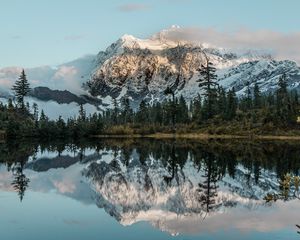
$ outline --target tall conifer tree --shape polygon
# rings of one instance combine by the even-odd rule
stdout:
[[[27,96],[31,89],[30,90],[30,85],[27,79],[24,69],[23,69],[21,74],[19,78],[15,83],[12,88],[13,92],[14,91],[17,101],[18,104],[20,108],[24,110],[25,109],[24,98],[26,96]]]
[[[212,62],[206,56],[206,64],[204,65],[202,64],[200,69],[198,70],[199,74],[199,79],[196,81],[199,82],[199,87],[203,89],[205,91],[204,94],[206,98],[207,118],[211,118],[214,116],[215,112],[215,105],[217,98],[217,89],[218,85],[217,81],[216,68],[214,67]]]

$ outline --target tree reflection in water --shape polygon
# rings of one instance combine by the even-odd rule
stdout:
[[[93,149],[97,154],[101,151],[112,151],[112,164],[114,164],[116,169],[120,168],[119,163],[116,159],[120,155],[121,164],[127,167],[131,164],[131,157],[135,156],[137,162],[146,168],[146,163],[150,158],[158,162],[163,166],[167,174],[163,175],[163,180],[170,187],[172,184],[179,185],[179,175],[184,177],[183,169],[188,161],[192,161],[195,169],[200,173],[196,194],[199,203],[206,212],[210,212],[220,204],[216,199],[218,195],[219,182],[223,179],[226,174],[235,179],[239,165],[246,169],[247,180],[244,184],[250,188],[252,184],[257,184],[264,170],[274,171],[277,175],[278,180],[284,181],[285,174],[290,173],[294,176],[298,176],[298,172],[300,167],[300,149],[298,144],[286,142],[262,142],[240,141],[215,141],[171,140],[111,139],[99,139],[96,141],[84,141],[77,143],[54,142],[46,143],[18,142],[3,144],[0,145],[0,156],[1,162],[7,166],[8,170],[12,172],[14,178],[12,182],[13,187],[17,192],[22,202],[25,192],[30,182],[23,171],[27,169],[29,159],[34,159],[37,152],[43,153],[45,151],[56,152],[59,160],[63,152],[68,152],[72,159],[67,163],[63,161],[59,161],[55,163],[58,166],[67,166],[77,161],[87,163],[94,160],[88,158],[85,153],[86,149]],[[42,164],[50,165],[44,169],[49,169],[54,160],[49,159],[49,161]],[[149,181],[149,175],[145,174],[146,181],[149,189],[151,184]]]

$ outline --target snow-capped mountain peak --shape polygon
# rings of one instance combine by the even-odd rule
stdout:
[[[156,34],[149,38],[145,39],[143,39],[137,38],[131,35],[126,34],[122,36],[119,40],[121,43],[121,47],[126,47],[132,49],[138,49],[136,48],[142,49],[146,49],[150,50],[155,51],[163,50],[168,48],[175,47],[180,44],[179,43],[179,42],[172,41],[165,38],[163,32],[159,32],[161,33]]]
[[[296,82],[299,82],[300,72],[299,68],[296,63],[294,65],[287,61],[275,61],[267,51],[259,50],[234,50],[215,47],[208,43],[198,43],[191,41],[179,41],[181,32],[179,26],[173,26],[170,28],[159,32],[147,39],[140,39],[130,35],[125,35],[109,47],[105,51],[98,54],[98,67],[96,67],[89,84],[91,93],[102,98],[110,97],[117,98],[128,97],[132,100],[133,105],[137,105],[141,99],[161,101],[164,97],[163,91],[169,86],[173,86],[177,96],[182,95],[190,101],[201,91],[196,81],[198,77],[198,70],[206,60],[204,54],[209,57],[210,61],[214,64],[217,69],[218,79],[221,85],[226,89],[234,87],[240,95],[244,93],[245,87],[247,83],[259,82],[264,91],[273,91],[279,77],[284,73],[290,73],[288,77],[291,88],[299,88]],[[276,65],[274,68],[270,67]]]

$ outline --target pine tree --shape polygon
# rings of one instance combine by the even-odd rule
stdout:
[[[12,88],[12,89],[15,93],[15,94],[19,107],[23,110],[25,109],[24,98],[26,96],[27,96],[31,89],[30,88],[30,84],[29,84],[24,70],[22,70],[22,72],[19,78],[15,83]]]
[[[279,79],[278,84],[278,88],[276,92],[276,103],[277,115],[280,123],[284,125],[289,124],[291,124],[296,122],[296,113],[292,106],[290,97],[289,96],[287,88],[286,76],[284,73]]]
[[[152,107],[153,111],[153,114],[150,115],[151,118],[153,123],[159,124],[162,125],[164,121],[164,116],[165,118],[164,112],[162,106],[162,104],[158,102],[159,103],[157,103]]]
[[[210,212],[210,211],[217,206],[216,199],[217,195],[217,190],[219,186],[217,185],[218,177],[218,165],[216,162],[216,158],[210,153],[206,153],[208,154],[205,154],[203,159],[205,164],[204,167],[204,176],[203,174],[204,181],[199,183],[198,186],[199,201],[202,206],[205,210],[206,212]]]
[[[43,110],[42,110],[40,115],[39,126],[39,135],[42,136],[48,137],[50,133],[49,124],[48,125],[49,121],[48,117],[45,114]]]
[[[112,123],[116,125],[117,123],[118,125],[119,119],[119,112],[120,112],[117,100],[116,99],[115,97],[113,100],[113,105],[114,107],[112,111],[113,111],[112,114]]]
[[[235,90],[233,87],[232,89],[228,91],[227,96],[226,113],[225,115],[227,120],[232,120],[236,115],[237,105],[237,101],[236,97]]]
[[[196,98],[193,101],[192,106],[193,104],[192,111],[192,117],[193,121],[198,122],[196,123],[201,123],[202,119],[202,115],[201,114],[202,110],[202,106],[201,97],[199,93]]]
[[[10,111],[14,111],[15,107],[14,106],[11,98],[9,99],[8,100],[8,110]]]
[[[171,87],[167,87],[164,92],[165,95],[170,95],[172,96],[171,107],[171,112],[172,122],[173,132],[177,131],[176,130],[176,113],[177,109],[176,108],[176,103],[175,94],[174,90],[171,89]]]
[[[260,108],[262,104],[262,98],[258,83],[255,83],[254,89],[253,92],[254,97],[253,102],[254,109],[255,108]]]
[[[67,132],[66,124],[62,117],[60,115],[56,123],[58,133],[57,131],[57,135],[62,138],[66,136]]]
[[[122,115],[121,113],[122,117],[123,123],[131,123],[132,121],[133,112],[130,106],[130,102],[128,98],[124,98],[122,101]]]
[[[176,116],[177,122],[187,124],[189,120],[188,107],[185,100],[183,96],[181,95],[179,99],[178,107],[177,109]]]
[[[22,202],[23,198],[24,198],[25,192],[27,188],[30,181],[23,172],[24,164],[25,163],[21,161],[21,162],[16,163],[16,166],[14,166],[14,179],[11,184],[13,187],[15,191],[17,191],[19,197],[21,202]]]
[[[147,105],[145,101],[146,100],[142,100],[140,103],[138,112],[137,113],[137,122],[140,123],[146,123],[149,118],[148,114],[148,110]]]
[[[39,118],[39,114],[38,105],[35,103],[34,102],[32,106],[33,110],[33,117],[36,122],[37,122]]]
[[[267,96],[266,103],[268,107],[269,108],[275,105],[275,101],[274,94],[270,92]]]
[[[43,109],[41,112],[40,119],[40,121],[48,121],[48,118],[45,114]]]
[[[86,119],[86,112],[83,106],[83,104],[80,104],[79,109],[79,113],[78,120],[81,121],[85,121]]]
[[[299,104],[299,96],[297,91],[296,89],[293,93],[293,100],[294,104],[298,106]]]
[[[102,133],[103,129],[103,119],[101,114],[99,113],[94,113],[90,119],[88,127],[88,134],[91,135],[98,135],[98,134]]]
[[[218,112],[222,117],[224,119],[226,114],[227,106],[226,95],[225,90],[221,87],[219,87],[218,92]]]
[[[206,61],[206,65],[201,65],[201,68],[198,70],[199,74],[199,79],[196,81],[199,82],[199,87],[203,89],[205,92],[204,94],[206,98],[206,114],[207,118],[211,118],[216,114],[215,105],[217,97],[217,89],[218,85],[217,81],[216,68],[214,67],[212,61],[211,63],[207,57]]]
[[[246,109],[248,110],[252,109],[252,96],[250,87],[250,83],[248,82],[247,81],[247,86],[246,97],[245,101],[246,105]]]

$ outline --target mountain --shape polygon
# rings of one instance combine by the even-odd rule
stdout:
[[[259,84],[263,92],[274,91],[279,77],[284,73],[287,75],[289,88],[300,90],[300,70],[296,63],[288,60],[282,61],[277,61],[263,51],[248,51],[240,52],[216,47],[206,43],[201,44],[197,44],[190,42],[176,42],[167,39],[171,32],[177,31],[177,27],[172,27],[171,29],[162,31],[148,39],[139,39],[129,35],[125,35],[102,52],[97,55],[97,66],[92,74],[91,80],[86,85],[92,94],[100,97],[106,99],[128,97],[133,100],[132,103],[138,102],[142,99],[146,99],[149,101],[157,101],[161,100],[165,97],[163,92],[168,86],[172,87],[177,96],[182,95],[189,100],[193,99],[201,91],[196,81],[198,78],[198,70],[205,61],[205,53],[217,68],[218,81],[220,85],[227,89],[234,87],[239,96],[245,92],[248,83],[253,87],[256,81]]]
[[[179,27],[173,25],[171,28],[160,32],[147,39],[140,39],[130,35],[125,35],[109,46],[105,51],[101,51],[96,55],[89,55],[67,63],[52,67],[48,66],[26,69],[27,76],[33,88],[38,87],[45,87],[50,88],[45,96],[46,89],[38,88],[34,97],[44,102],[50,100],[60,103],[83,103],[87,102],[102,110],[112,106],[113,98],[120,100],[124,97],[131,99],[131,105],[136,107],[143,98],[149,102],[162,101],[165,97],[163,92],[168,86],[174,89],[177,96],[183,95],[189,101],[202,91],[198,86],[198,68],[204,63],[205,53],[217,68],[218,82],[226,89],[234,88],[240,97],[245,91],[248,83],[252,88],[257,81],[263,92],[274,91],[280,76],[285,72],[288,82],[288,88],[300,91],[300,69],[296,62],[288,60],[280,61],[275,59],[265,51],[224,49],[204,42],[200,43],[172,40],[171,35],[176,33]],[[22,70],[18,67],[0,68],[0,97],[8,98],[11,94],[11,86]],[[78,96],[80,100],[75,96],[71,97],[70,93]],[[56,92],[50,92],[57,90],[66,92]]]

